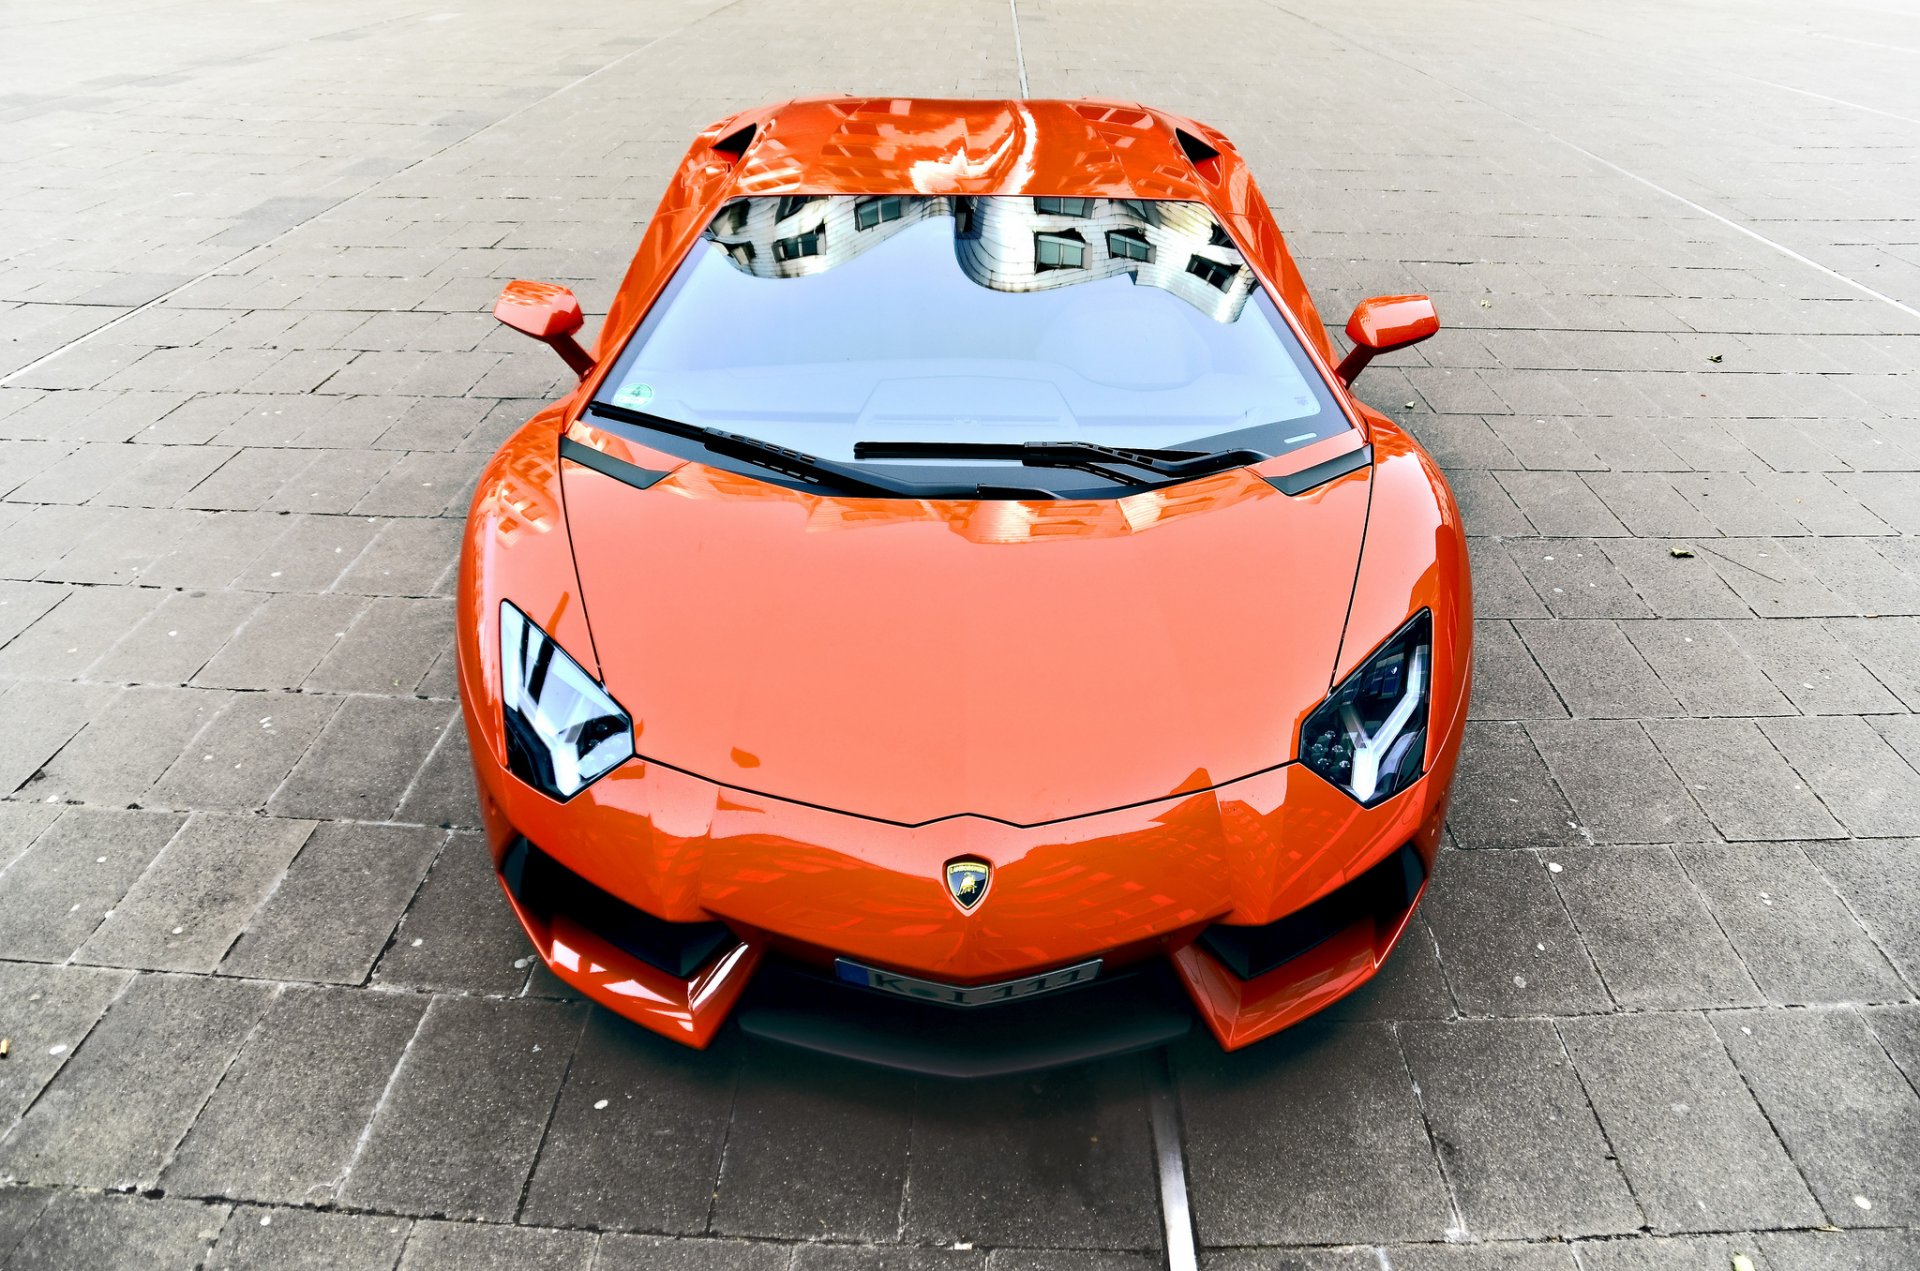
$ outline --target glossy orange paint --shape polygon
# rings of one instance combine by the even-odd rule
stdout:
[[[1345,328],[1352,349],[1336,369],[1337,378],[1350,385],[1375,355],[1413,345],[1433,336],[1440,328],[1438,314],[1430,298],[1422,294],[1368,298],[1356,306]]]
[[[1264,976],[1241,983],[1191,941],[1210,923],[1267,924],[1344,885],[1408,842],[1433,863],[1466,714],[1472,611],[1460,514],[1436,467],[1406,432],[1350,397],[1331,371],[1333,352],[1265,204],[1230,141],[1200,124],[1123,103],[845,100],[788,103],[743,113],[705,130],[674,179],[601,328],[597,364],[574,394],[535,416],[481,473],[461,561],[456,649],[476,779],[496,863],[521,835],[584,879],[663,920],[726,922],[740,941],[690,982],[656,970],[564,920],[520,914],[554,973],[631,1019],[693,1045],[705,1045],[765,955],[828,963],[836,955],[954,983],[983,983],[1084,960],[1169,957],[1221,1043],[1242,1046],[1322,1007],[1373,975],[1400,932],[1350,932]],[[610,362],[722,201],[739,193],[1033,193],[1198,200],[1212,206],[1297,332],[1356,429],[1262,464],[1124,498],[1094,501],[872,500],[791,489],[663,454],[578,418]],[[562,805],[509,774],[502,726],[498,617],[502,598],[524,610],[633,714],[635,756]],[[1350,669],[1422,607],[1433,611],[1434,665],[1425,779],[1368,809],[1294,762],[1302,719]],[[667,476],[641,491],[557,455],[561,436]],[[945,894],[943,864],[962,855],[994,866],[990,897],[964,913]],[[1374,462],[1295,497],[1266,482],[1369,445]],[[1197,170],[1178,143],[1178,128],[1219,152]]]
[[[575,373],[583,377],[594,368],[594,360],[574,338],[585,320],[577,299],[569,289],[555,284],[525,280],[515,280],[507,285],[496,302],[493,312],[498,321],[552,347]]]

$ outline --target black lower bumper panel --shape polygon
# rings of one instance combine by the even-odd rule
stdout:
[[[751,1036],[891,1068],[944,1077],[985,1078],[1052,1068],[1159,1046],[1187,1034],[1193,1023],[1192,1006],[1166,963],[1158,961],[1107,976],[1081,987],[993,1006],[960,1008],[917,1002],[842,983],[794,964],[771,960],[760,968],[734,1015],[740,1027]]]

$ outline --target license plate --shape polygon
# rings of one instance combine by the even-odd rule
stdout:
[[[1017,1000],[1089,982],[1099,974],[1103,962],[1098,959],[1036,975],[991,984],[964,986],[941,983],[883,971],[842,958],[835,960],[836,977],[841,981],[900,996],[952,1006],[981,1006]]]

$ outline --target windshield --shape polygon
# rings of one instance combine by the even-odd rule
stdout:
[[[724,430],[835,461],[853,462],[860,442],[1075,443],[1203,453],[1239,448],[1274,456],[1350,429],[1346,419],[1230,239],[1198,203],[1084,198],[793,196],[740,199],[722,208],[620,356],[597,401],[705,428]],[[1018,461],[861,459],[872,471],[1008,480],[1062,494],[1111,490],[1111,480],[1082,470],[1021,468]],[[702,460],[753,472],[754,464],[699,454]]]

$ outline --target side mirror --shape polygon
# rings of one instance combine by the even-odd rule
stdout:
[[[1346,334],[1353,347],[1335,371],[1342,382],[1350,385],[1376,355],[1413,345],[1437,333],[1441,325],[1431,299],[1423,294],[1372,298],[1361,301],[1355,308],[1346,327]]]
[[[500,322],[552,347],[578,376],[583,379],[593,369],[594,361],[575,337],[584,320],[580,304],[568,288],[554,284],[516,279],[507,285],[496,302],[493,313]]]

